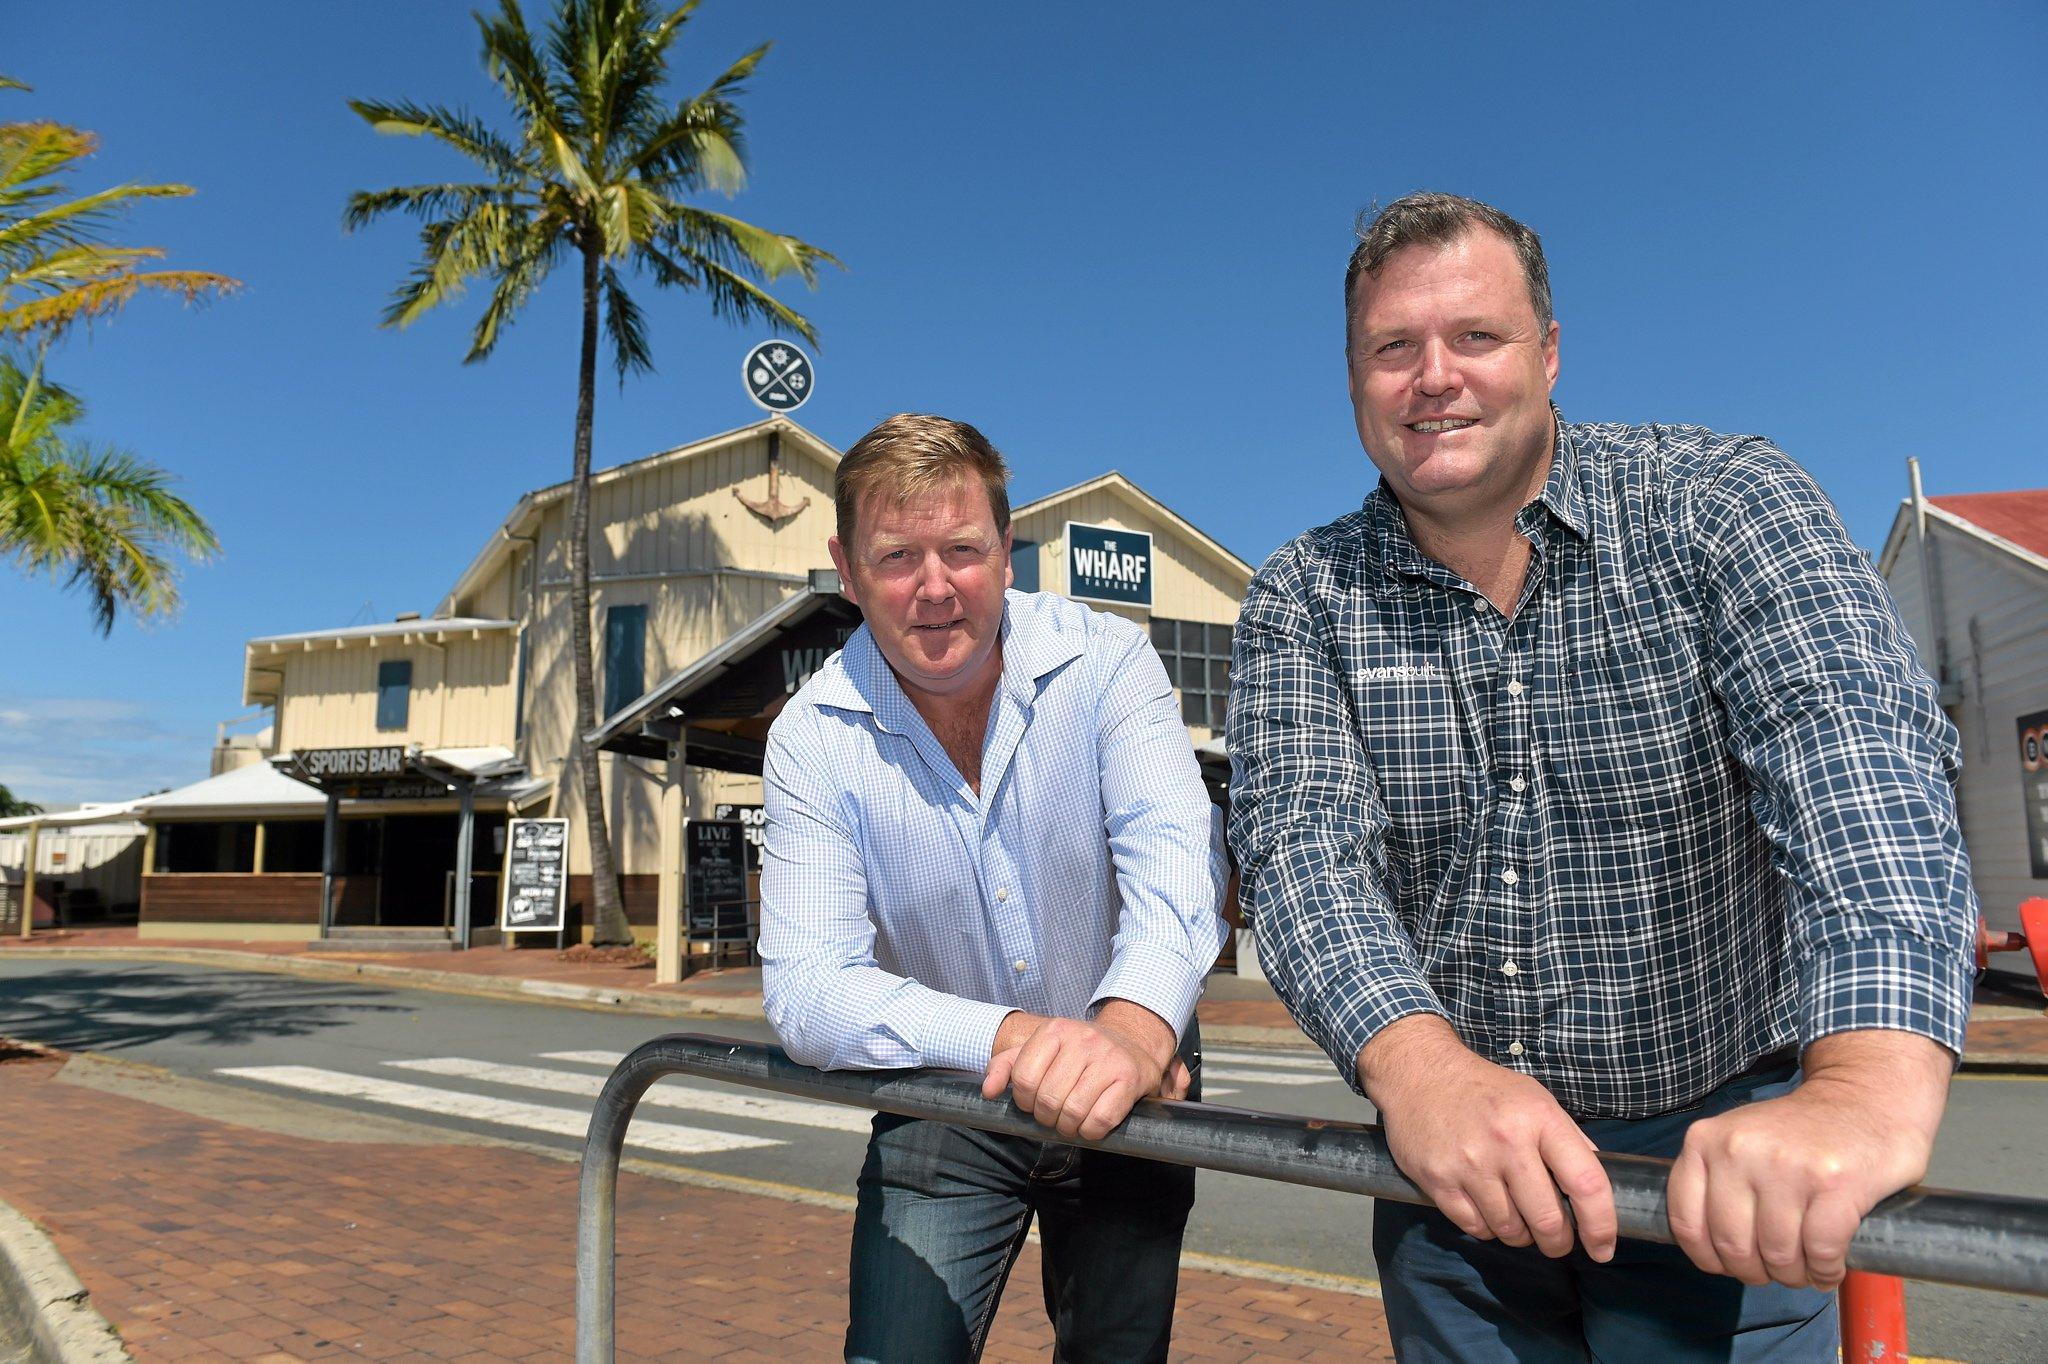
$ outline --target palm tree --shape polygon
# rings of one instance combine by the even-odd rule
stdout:
[[[16,798],[4,784],[0,784],[0,818],[39,814],[43,813],[43,807],[34,803]]]
[[[385,310],[383,325],[402,328],[437,306],[457,300],[472,280],[488,280],[491,294],[473,330],[465,364],[488,358],[502,331],[557,265],[573,263],[579,271],[582,308],[568,549],[579,778],[591,856],[596,943],[630,943],[603,804],[597,754],[584,737],[596,725],[589,570],[589,500],[592,421],[600,313],[618,379],[653,368],[644,314],[627,292],[627,276],[646,276],[657,286],[704,293],[714,314],[734,322],[768,318],[815,340],[811,324],[760,286],[789,273],[815,287],[818,265],[837,260],[822,249],[689,202],[703,190],[733,194],[744,184],[746,163],[738,96],[768,50],[766,44],[742,57],[695,97],[672,104],[662,95],[671,51],[697,0],[660,14],[642,0],[561,0],[541,42],[530,33],[516,0],[502,0],[496,17],[479,14],[484,64],[515,114],[517,133],[505,137],[464,109],[352,100],[351,107],[380,133],[433,137],[476,163],[478,179],[356,193],[344,218],[351,231],[393,211],[422,219],[420,260]]]
[[[174,552],[203,560],[219,549],[214,532],[188,502],[171,491],[167,473],[115,447],[91,448],[64,433],[84,417],[84,404],[73,394],[42,382],[40,362],[27,371],[11,357],[0,356],[0,527],[0,556],[13,558],[24,571],[64,577],[88,593],[99,633],[109,634],[121,606],[142,617],[167,616],[178,606]]]
[[[98,239],[105,228],[141,199],[188,196],[195,191],[182,184],[122,185],[67,200],[68,186],[57,179],[98,149],[94,134],[51,121],[0,124],[0,338],[51,340],[76,323],[112,313],[142,290],[168,292],[192,301],[234,290],[239,281],[206,271],[142,269],[143,264],[163,257],[162,248],[108,246]],[[21,82],[0,75],[0,89],[28,90]]]

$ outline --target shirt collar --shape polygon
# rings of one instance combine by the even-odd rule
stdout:
[[[819,674],[812,699],[815,704],[874,715],[881,729],[899,733],[915,710],[879,649],[865,621],[843,645],[840,670]],[[1037,681],[1083,653],[1082,632],[1057,630],[1042,613],[1027,608],[1027,597],[1013,590],[1006,593],[1002,629],[1003,655],[1002,689],[1027,708],[1036,697]]]
[[[1590,534],[1580,470],[1582,459],[1569,429],[1554,403],[1552,409],[1555,435],[1553,464],[1537,497],[1516,516],[1516,528],[1526,534],[1542,531],[1536,507],[1542,506],[1561,524],[1585,540]],[[1368,532],[1379,546],[1381,562],[1391,572],[1436,579],[1445,576],[1446,570],[1422,554],[1411,539],[1403,510],[1383,475],[1362,506]]]

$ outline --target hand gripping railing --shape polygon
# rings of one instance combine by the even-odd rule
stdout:
[[[580,1364],[612,1364],[615,1344],[615,1193],[624,1134],[642,1095],[659,1077],[678,1073],[1013,1135],[1045,1139],[1049,1132],[1006,1100],[986,1100],[973,1076],[933,1071],[819,1071],[797,1064],[778,1048],[702,1035],[676,1034],[648,1041],[619,1063],[595,1103],[581,1167],[577,1287],[577,1359]],[[1357,1123],[1286,1116],[1208,1105],[1147,1100],[1104,1140],[1070,1143],[1132,1156],[1425,1205],[1431,1201],[1396,1167],[1381,1128]],[[1847,1260],[1857,1270],[2048,1297],[2048,1201],[1914,1187],[1885,1200],[1862,1222]],[[1603,1153],[1622,1236],[1670,1244],[1664,1190],[1670,1161]]]

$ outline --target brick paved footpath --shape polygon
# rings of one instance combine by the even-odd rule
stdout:
[[[45,1228],[140,1361],[286,1361],[347,1358],[470,1361],[566,1359],[572,1353],[576,1165],[505,1147],[317,1140],[195,1116],[173,1108],[55,1079],[63,1060],[33,1057],[0,1064],[0,1195]],[[709,1360],[771,1364],[838,1359],[844,1326],[844,1265],[850,1215],[838,1209],[701,1187],[629,1172],[621,1176],[619,1214],[620,1360]],[[1338,1292],[1185,1269],[1181,1275],[1174,1358],[1188,1361],[1391,1360],[1378,1301]],[[1047,1360],[1052,1342],[1038,1292],[1037,1248],[1027,1246],[998,1315],[987,1360]]]

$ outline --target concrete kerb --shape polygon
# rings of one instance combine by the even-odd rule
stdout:
[[[33,1338],[38,1359],[58,1364],[133,1364],[133,1358],[113,1326],[91,1305],[89,1292],[48,1237],[33,1222],[5,1202],[0,1202],[0,1288],[14,1301]]]
[[[335,981],[362,979],[397,988],[418,989],[496,999],[546,1003],[611,1012],[660,1017],[762,1017],[759,1002],[751,997],[727,998],[714,996],[668,997],[638,991],[543,980],[487,976],[368,962],[328,960],[213,948],[155,948],[54,946],[0,951],[0,960],[58,958],[100,960],[130,960],[218,966]]]
[[[681,1019],[713,1017],[763,1019],[758,996],[664,996],[645,992],[545,980],[486,976],[378,963],[290,956],[216,948],[156,948],[54,946],[23,949],[0,949],[0,960],[54,958],[149,961],[218,966],[330,980],[364,979],[388,986],[643,1016]],[[1300,1050],[1320,1055],[1306,1037],[1291,1028],[1203,1024],[1203,1039],[1211,1045],[1239,1045]]]
[[[664,996],[642,991],[535,979],[499,977],[366,962],[291,956],[217,948],[55,946],[0,950],[0,960],[54,957],[81,959],[151,961],[218,966],[330,980],[368,979],[383,985],[502,1000],[543,1003],[595,1011],[664,1018],[763,1018],[758,996]],[[1320,1056],[1314,1044],[1293,1028],[1203,1024],[1205,1043],[1298,1050]],[[2016,1074],[2048,1074],[2048,1053],[1979,1051],[1965,1054],[1962,1071]]]

